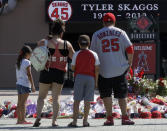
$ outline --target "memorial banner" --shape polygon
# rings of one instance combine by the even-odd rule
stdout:
[[[126,20],[128,19],[141,17],[142,15],[147,16],[151,15],[156,16],[158,15],[160,6],[158,1],[149,0],[145,1],[123,0],[97,0],[46,0],[46,18],[47,22],[51,22],[51,20],[59,16],[62,17],[70,22],[91,22],[100,21],[105,13],[112,12],[116,15],[118,21]],[[55,2],[52,4],[50,3]]]

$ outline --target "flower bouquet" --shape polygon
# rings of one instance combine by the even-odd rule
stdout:
[[[156,90],[156,94],[162,96],[167,96],[167,79],[163,78],[158,78],[160,79],[156,80],[156,84],[155,88]]]
[[[151,95],[155,94],[155,89],[156,83],[151,79],[147,79],[144,75],[144,70],[142,69],[138,69],[140,68],[136,69],[133,71],[134,70],[130,69],[127,79],[128,79],[129,88],[129,92],[131,93],[134,93],[136,95]]]

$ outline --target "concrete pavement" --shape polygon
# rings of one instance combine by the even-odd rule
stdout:
[[[49,119],[43,119],[42,122],[41,126],[38,128],[33,128],[32,125],[16,125],[16,119],[10,119],[6,118],[8,119],[0,119],[0,130],[3,131],[10,131],[8,130],[17,131],[21,131],[25,130],[26,131],[52,131],[54,130],[65,131],[69,130],[74,131],[95,131],[167,131],[167,121],[166,119],[162,119],[156,120],[158,119],[144,120],[140,119],[136,120],[135,119],[136,125],[132,126],[122,126],[120,120],[115,120],[115,126],[110,127],[108,126],[106,127],[102,126],[104,119],[95,119],[97,120],[91,119],[89,120],[91,127],[82,128],[82,120],[79,120],[78,125],[80,126],[77,128],[68,128],[67,125],[70,121],[71,123],[71,119],[60,119],[58,120],[58,124],[61,126],[57,128],[53,128],[49,125],[51,125],[51,120]],[[34,122],[34,119],[27,119],[30,121]]]
[[[167,131],[167,119],[141,119],[133,120],[137,123],[133,126],[122,126],[120,120],[115,120],[115,126],[110,127],[106,127],[102,126],[105,120],[103,119],[90,119],[89,121],[91,125],[91,127],[83,128],[82,125],[82,120],[79,120],[79,128],[67,128],[67,125],[73,120],[69,119],[60,119],[58,120],[58,124],[61,126],[57,128],[52,128],[51,125],[51,120],[49,119],[44,119],[43,118],[41,127],[37,128],[33,128],[32,125],[16,125],[16,119],[6,118],[0,118],[0,131],[11,131],[9,130],[16,131],[24,131],[22,130],[31,131],[48,131],[57,130],[64,131],[68,130],[83,131],[89,131],[93,130],[100,131],[142,131]],[[12,103],[16,103],[17,101],[17,94],[16,90],[0,90],[0,103],[4,102],[6,100],[12,101]],[[72,89],[70,89],[66,88],[68,89],[63,89],[61,97],[61,101],[62,100],[73,94],[73,92]],[[38,90],[36,93],[32,94],[30,94],[29,99],[33,101],[36,101],[38,96]],[[34,122],[36,120],[32,118],[27,120]],[[50,91],[48,97],[51,95]]]

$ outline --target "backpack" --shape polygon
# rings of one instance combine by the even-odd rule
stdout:
[[[48,60],[48,56],[49,50],[47,48],[47,41],[45,41],[45,46],[43,46],[37,47],[33,50],[32,55],[30,58],[30,60],[32,64],[36,71],[39,71],[37,72],[44,70],[45,68],[45,66]]]

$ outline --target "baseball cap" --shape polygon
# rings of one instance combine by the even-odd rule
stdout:
[[[152,118],[157,119],[161,119],[162,117],[161,112],[157,111],[153,111],[152,114]]]
[[[115,23],[116,22],[116,18],[114,14],[112,13],[106,13],[103,18],[103,22],[114,22]]]
[[[141,111],[140,118],[147,119],[151,119],[152,115],[151,112],[142,112]]]
[[[89,45],[90,43],[90,37],[87,35],[80,35],[78,41],[81,45]]]

